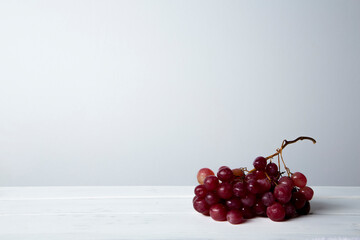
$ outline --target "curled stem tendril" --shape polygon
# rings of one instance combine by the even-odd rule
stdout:
[[[281,147],[278,149],[276,149],[276,153],[273,154],[265,158],[267,159],[267,160],[272,158],[276,156],[278,156],[278,165],[280,171],[280,157],[281,159],[281,160],[288,176],[290,177],[291,173],[289,168],[287,167],[283,158],[282,153],[283,149],[288,145],[296,142],[300,140],[309,140],[313,142],[315,145],[316,141],[316,140],[310,137],[302,136],[300,137],[299,137],[294,140],[289,141],[285,139],[286,140],[283,140]]]
[[[309,140],[313,142],[315,145],[316,141],[316,140],[310,137],[305,136],[301,136],[293,140],[289,141],[285,139],[285,141],[284,139],[280,148],[276,149],[276,153],[273,154],[267,157],[266,158],[266,159],[271,161],[272,158],[276,156],[278,156],[278,161],[279,173],[280,171],[280,157],[283,164],[287,174],[290,178],[291,173],[289,168],[287,167],[283,158],[282,153],[283,150],[287,145],[292,144],[300,140]],[[250,173],[256,170],[255,167],[254,169],[247,171]]]
[[[271,155],[267,157],[266,158],[266,159],[270,159],[274,157],[279,155],[279,153],[281,157],[282,151],[287,145],[292,144],[300,140],[309,140],[313,142],[315,145],[316,141],[316,140],[310,137],[302,136],[297,138],[296,139],[291,141],[283,140],[282,144],[280,148],[281,149],[277,149],[277,152],[272,155]]]

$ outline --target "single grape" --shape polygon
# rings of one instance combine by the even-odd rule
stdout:
[[[194,192],[196,196],[204,198],[206,196],[207,192],[207,190],[204,185],[199,185],[195,187]]]
[[[217,193],[220,198],[225,199],[229,199],[233,196],[233,192],[232,190],[233,188],[231,184],[227,182],[224,182],[220,184],[217,190]]]
[[[199,183],[199,184],[203,184],[206,177],[210,175],[215,175],[213,171],[211,169],[207,168],[203,168],[199,170],[197,175],[197,179]]]
[[[261,199],[257,199],[255,205],[253,207],[254,213],[258,216],[266,216],[266,206],[262,203]]]
[[[218,203],[210,207],[210,214],[211,218],[215,220],[216,221],[226,221],[227,219],[227,212],[226,207],[222,204]]]
[[[256,176],[254,172],[250,172],[252,173],[248,173],[245,177],[245,181],[247,182],[253,180],[257,180]]]
[[[242,214],[245,219],[249,219],[255,217],[255,216],[251,208],[249,207],[243,206],[240,210]]]
[[[247,192],[247,187],[245,182],[238,182],[233,185],[233,192],[236,197],[244,197],[246,196],[248,191]]]
[[[230,168],[227,166],[222,166],[217,170],[219,171],[225,168]]]
[[[294,192],[292,195],[291,201],[297,210],[298,209],[302,209],[300,208],[304,207],[305,203],[306,203],[306,199],[304,195],[300,192]]]
[[[297,210],[297,212],[301,215],[307,215],[310,211],[310,205],[309,201],[306,201],[306,202],[303,208]]]
[[[231,169],[227,167],[222,167],[221,170],[218,171],[217,175],[218,179],[224,182],[227,182],[232,180],[233,178],[233,173]]]
[[[256,180],[251,180],[247,182],[247,188],[248,192],[253,193],[251,194],[255,194],[259,193],[260,189],[260,187]]]
[[[246,220],[243,217],[243,216],[240,210],[234,209],[228,212],[226,217],[228,222],[230,222],[232,224],[240,224],[244,222]]]
[[[245,197],[241,198],[241,203],[242,201],[243,206],[250,207],[251,207],[255,204],[256,198],[256,196],[254,194],[248,193]]]
[[[284,220],[285,216],[285,210],[283,206],[279,203],[275,202],[275,203],[267,208],[266,213],[269,218],[274,221],[280,221]]]
[[[262,178],[264,179],[259,179],[258,178],[257,183],[259,187],[259,193],[264,193],[270,190],[272,185],[271,185],[270,181],[266,178]]]
[[[267,166],[267,162],[266,158],[265,158],[261,156],[257,157],[254,161],[253,164],[255,168],[255,169],[260,170],[265,170],[266,166]]]
[[[209,206],[205,200],[206,199],[202,198],[198,197],[193,203],[193,206],[195,210],[205,215],[208,215],[209,213]]]
[[[244,175],[245,175],[243,170],[240,168],[234,168],[236,169],[232,169],[233,175],[240,178],[244,177]]]
[[[278,170],[278,166],[274,163],[269,163],[268,165],[267,163],[266,169],[266,173],[270,176],[277,176],[279,174]]]
[[[242,207],[242,203],[240,198],[234,197],[232,198],[227,200],[226,203],[227,208],[231,210],[234,209],[240,209]]]
[[[219,181],[217,177],[212,175],[208,176],[207,176],[204,181],[204,186],[205,186],[207,190],[212,191],[212,190],[216,190],[219,184]]]
[[[300,187],[298,188],[302,188],[306,186],[307,180],[305,176],[304,174],[303,176],[303,174],[299,172],[296,172],[292,174],[291,178],[293,181],[295,186]]]
[[[276,199],[281,203],[286,203],[290,201],[291,199],[292,194],[291,190],[292,190],[288,185],[280,184],[276,186],[274,190],[274,195],[275,199]]]
[[[269,206],[270,206],[275,202],[275,198],[272,192],[267,192],[263,194],[261,199],[262,199],[263,204],[268,207]]]
[[[214,192],[208,192],[206,196],[205,197],[205,201],[211,206],[215,204],[220,202],[220,197]]]
[[[313,189],[307,186],[306,186],[302,188],[298,191],[300,192],[304,195],[307,201],[310,201],[313,197],[314,193]]]
[[[290,202],[287,203],[283,205],[285,206],[283,206],[285,210],[285,217],[287,218],[291,218],[296,217],[297,214],[295,206]]]
[[[287,185],[291,188],[295,187],[294,186],[294,184],[291,178],[287,176],[284,176],[280,178],[278,182],[278,184],[282,184]]]
[[[253,173],[255,176],[255,178],[256,180],[261,179],[267,178],[265,172],[263,171],[257,170]]]

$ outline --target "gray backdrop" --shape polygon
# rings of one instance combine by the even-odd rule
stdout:
[[[360,185],[359,97],[360,83],[360,1],[79,1],[1,1],[0,6],[0,186],[30,185],[195,185],[198,168],[205,167],[216,169],[224,164],[233,167],[251,167],[254,158],[259,155],[267,156],[275,152],[284,138],[289,140],[304,135],[315,137],[319,143],[300,142],[285,149],[284,157],[292,172],[300,171],[307,175],[309,185]]]

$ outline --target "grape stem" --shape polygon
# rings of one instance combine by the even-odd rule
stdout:
[[[280,171],[280,157],[283,164],[288,176],[290,177],[291,173],[289,168],[286,165],[284,159],[283,161],[282,152],[283,150],[287,145],[292,144],[300,140],[309,140],[313,142],[315,145],[316,141],[316,140],[310,137],[302,136],[290,141],[285,140],[287,139],[283,140],[282,144],[280,148],[276,149],[277,152],[267,157],[266,156],[266,160],[272,159],[273,157],[278,156],[278,167]],[[256,170],[255,168],[251,170],[245,170],[249,173],[253,172]]]
[[[297,139],[291,141],[283,140],[282,144],[280,148],[276,150],[277,152],[272,155],[271,155],[265,158],[267,159],[267,160],[279,155],[279,154],[281,155],[283,149],[288,145],[296,142],[300,140],[309,140],[313,142],[315,145],[316,141],[316,140],[310,137],[303,136],[296,138]]]
[[[283,164],[288,176],[290,177],[291,173],[289,168],[286,165],[284,160],[283,159],[282,152],[284,148],[288,145],[296,142],[300,140],[311,140],[315,145],[316,141],[316,140],[310,137],[303,136],[296,138],[297,139],[291,141],[283,140],[282,144],[280,148],[276,149],[277,152],[272,155],[271,155],[265,158],[268,160],[268,159],[272,159],[273,157],[278,156],[278,165],[280,171],[280,157]]]

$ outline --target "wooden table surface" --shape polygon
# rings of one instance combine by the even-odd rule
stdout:
[[[251,219],[240,225],[232,225],[227,222],[217,222],[196,212],[192,207],[193,187],[187,186],[169,186],[122,187],[0,187],[0,240],[40,240],[75,239],[80,240],[87,239],[102,240],[119,239],[283,239],[321,239],[338,237],[356,239],[360,239],[360,187],[313,187],[315,194],[311,204],[312,209],[309,215],[282,222],[274,222],[266,218],[259,218]]]

